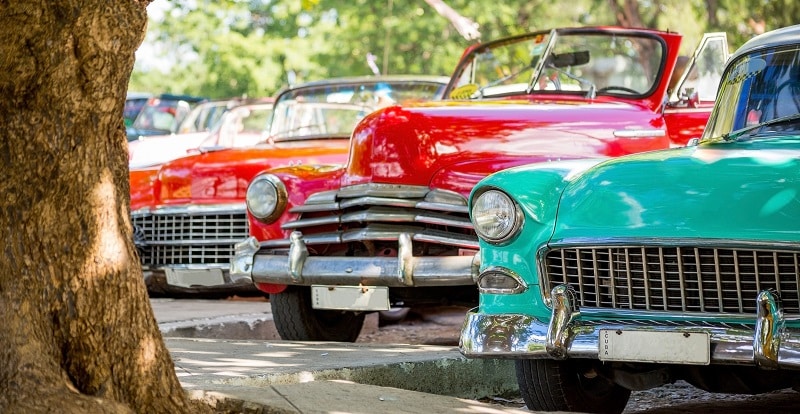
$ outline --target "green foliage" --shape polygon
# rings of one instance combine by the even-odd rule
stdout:
[[[174,0],[162,6],[164,15],[152,18],[145,43],[156,59],[136,63],[128,89],[139,91],[185,93],[217,98],[235,96],[267,96],[290,84],[329,77],[367,75],[374,73],[367,62],[368,53],[374,55],[377,68],[384,74],[428,74],[449,75],[464,49],[474,41],[463,38],[453,25],[424,0]],[[573,0],[568,3],[550,0],[444,0],[450,7],[478,24],[482,41],[520,33],[556,27],[591,25],[613,25],[639,21],[644,26],[680,32],[686,37],[683,53],[690,53],[705,31],[727,31],[733,49],[759,31],[759,21],[767,30],[790,24],[800,18],[800,4],[794,0],[630,0]]]

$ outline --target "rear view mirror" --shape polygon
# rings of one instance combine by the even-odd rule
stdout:
[[[578,51],[576,52],[565,53],[559,54],[553,54],[549,60],[549,64],[557,68],[561,68],[571,66],[576,66],[583,65],[588,63],[590,59],[589,52],[587,51]]]

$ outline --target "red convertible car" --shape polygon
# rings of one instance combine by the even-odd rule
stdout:
[[[299,169],[316,169],[321,165],[338,165],[346,162],[351,132],[355,124],[378,107],[394,102],[440,99],[449,78],[429,76],[382,76],[332,79],[308,83],[287,89],[277,96],[269,119],[264,120],[258,144],[240,148],[226,148],[222,138],[196,149],[200,153],[167,162],[159,168],[131,170],[131,200],[135,242],[138,249],[148,290],[152,296],[221,296],[263,294],[249,282],[234,283],[227,275],[234,245],[246,238],[249,233],[245,202],[245,194],[249,181],[259,172],[265,169],[290,165]]]
[[[342,166],[276,168],[256,176],[249,185],[247,199],[251,238],[237,245],[230,278],[238,283],[252,283],[269,294],[276,325],[282,339],[355,341],[366,313],[392,308],[447,304],[475,306],[479,297],[471,269],[477,265],[478,240],[468,216],[467,201],[471,189],[481,178],[507,167],[560,160],[611,157],[686,144],[689,139],[700,136],[710,113],[729,48],[724,34],[707,34],[682,73],[675,73],[683,36],[675,32],[611,27],[580,27],[535,32],[472,46],[464,53],[445,92],[447,99],[438,102],[388,106],[365,117],[353,131],[348,162]]]

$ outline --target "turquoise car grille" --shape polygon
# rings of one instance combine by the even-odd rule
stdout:
[[[769,288],[779,295],[784,312],[791,315],[800,314],[800,252],[767,250],[696,247],[653,247],[647,246],[625,247],[592,247],[554,249],[545,253],[543,267],[543,286],[552,287],[563,284],[571,285],[577,294],[580,306],[613,309],[677,312],[710,312],[732,314],[755,314],[757,293]]]
[[[224,265],[229,263],[234,253],[234,245],[249,236],[249,228],[246,214],[243,209],[236,211],[164,209],[145,213],[134,213],[131,218],[134,229],[135,244],[139,253],[142,266],[153,268],[168,266]]]

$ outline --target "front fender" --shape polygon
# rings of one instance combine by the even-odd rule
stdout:
[[[254,217],[248,212],[248,218],[250,226],[250,235],[261,241],[287,238],[289,233],[281,229],[282,225],[289,220],[296,218],[297,214],[289,212],[291,208],[303,204],[310,195],[319,192],[338,188],[341,177],[344,171],[341,165],[308,165],[304,166],[285,167],[266,170],[259,174],[271,174],[277,177],[285,185],[288,196],[288,200],[283,212],[277,220],[271,223],[264,223]]]
[[[498,245],[480,239],[480,272],[493,267],[501,267],[514,273],[521,278],[527,287],[522,293],[512,295],[480,293],[480,311],[487,313],[528,313],[531,308],[536,309],[536,317],[545,317],[550,314],[542,302],[536,258],[537,251],[548,242],[553,233],[562,193],[572,178],[601,161],[600,159],[581,160],[535,164],[508,169],[491,175],[477,184],[470,197],[470,212],[475,197],[487,189],[497,189],[508,194],[522,211],[523,223],[517,235]]]

